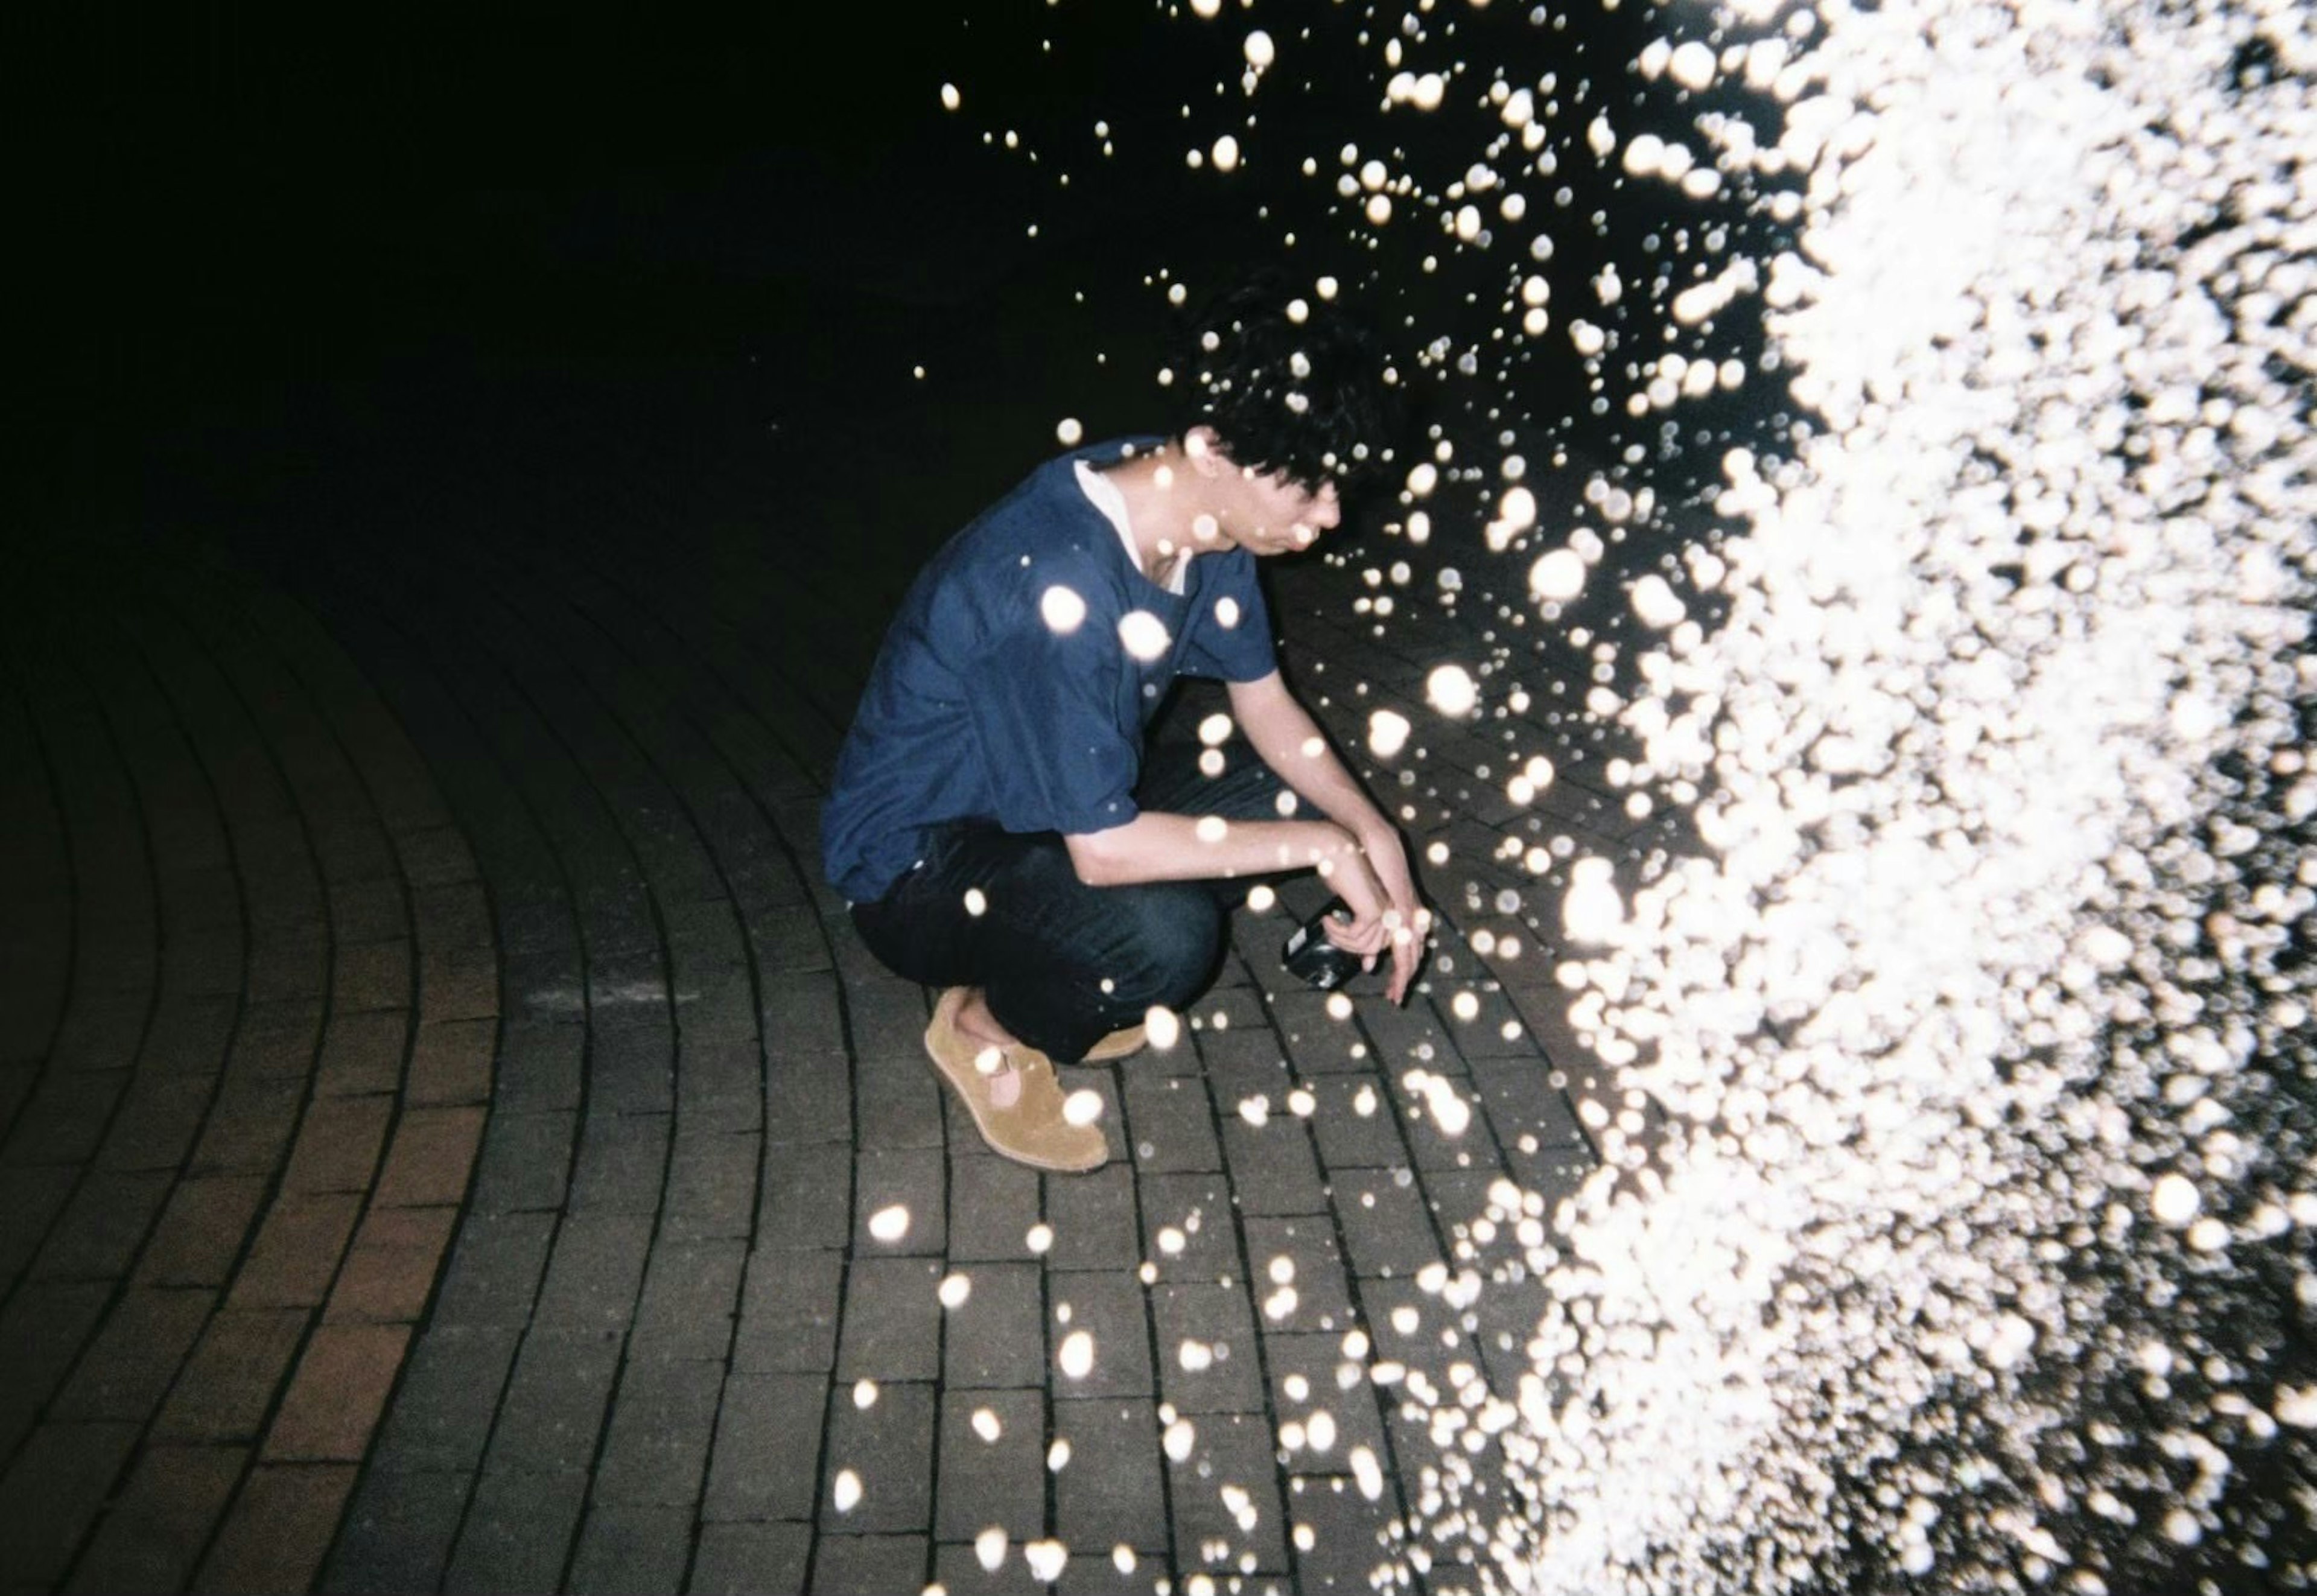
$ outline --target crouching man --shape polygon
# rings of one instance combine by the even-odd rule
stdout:
[[[1044,464],[946,544],[915,580],[888,632],[842,751],[821,828],[825,866],[866,945],[898,974],[944,990],[925,1042],[931,1059],[996,1152],[1042,1170],[1090,1170],[1106,1157],[1099,1125],[1070,1123],[1053,1063],[1119,1058],[1140,1048],[1150,1009],[1186,1009],[1214,978],[1230,910],[1254,878],[1316,868],[1353,912],[1328,928],[1337,946],[1389,966],[1388,996],[1400,1002],[1417,972],[1426,926],[1400,835],[1337,758],[1281,679],[1255,562],[1310,546],[1338,521],[1338,484],[1373,471],[1384,457],[1381,355],[1336,306],[1265,279],[1222,296],[1198,320],[1176,379],[1192,414],[1174,435],[1094,444]],[[1218,775],[1195,758],[1144,759],[1145,731],[1174,677],[1220,678],[1252,758]]]

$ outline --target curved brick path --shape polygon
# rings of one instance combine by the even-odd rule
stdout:
[[[1460,1359],[1509,1390],[1538,1287],[1510,1282],[1461,1315],[1415,1285],[1501,1171],[1551,1193],[1595,1159],[1540,1050],[1564,1052],[1543,948],[1484,969],[1452,934],[1427,996],[1345,1023],[1278,978],[1284,912],[1239,916],[1237,951],[1180,1047],[1083,1076],[1107,1098],[1115,1161],[1093,1177],[1044,1179],[992,1158],[940,1097],[918,1049],[927,995],[876,967],[817,875],[814,817],[838,735],[883,615],[918,554],[860,536],[845,476],[675,383],[477,383],[447,420],[426,388],[387,388],[268,425],[282,474],[250,521],[208,524],[231,557],[79,551],[16,601],[0,716],[0,903],[11,974],[0,1010],[0,1565],[32,1587],[351,1590],[1035,1590],[1023,1543],[1066,1543],[1065,1590],[1141,1590],[1203,1570],[1260,1588],[1362,1589],[1433,1445],[1380,1386],[1339,1384],[1347,1332],[1443,1383]],[[1535,887],[1503,844],[1558,831],[1597,849],[1627,840],[1575,747],[1541,812],[1516,811],[1485,772],[1498,731],[1472,728],[1411,762],[1412,832],[1457,850],[1427,885],[1454,921],[1515,928],[1493,895]],[[1406,614],[1380,638],[1352,613],[1356,574],[1312,564],[1278,576],[1289,656],[1346,740],[1381,704],[1416,711],[1427,663],[1472,653],[1461,623]],[[1448,1077],[1478,1110],[1461,1137],[1432,1126],[1403,1076],[1416,1064]],[[1059,1373],[1061,1343],[1091,1332],[1092,1369]],[[868,1218],[898,1204],[910,1218],[899,1241],[872,1238]],[[797,539],[767,526],[767,504],[829,531]],[[1375,1501],[1355,1485],[1355,1447],[1382,1463]],[[992,1575],[973,1546],[993,1526],[1011,1547]],[[1178,1460],[1159,1436],[1178,1417],[1196,1436]],[[1302,1426],[1324,1408],[1337,1433],[1322,1449]],[[1472,982],[1481,1011],[1461,1021],[1445,1006]],[[971,1295],[945,1311],[935,1290],[955,1273]]]
[[[343,654],[298,608],[199,565],[97,551],[70,569],[30,572],[10,605],[7,692],[0,694],[1,874],[8,971],[0,1028],[8,1134],[0,1147],[0,1561],[13,1582],[103,1590],[302,1587],[320,1565],[455,1226],[491,1094],[497,973],[489,918],[467,847],[402,730]]]

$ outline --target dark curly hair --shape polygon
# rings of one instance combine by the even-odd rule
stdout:
[[[1277,471],[1311,492],[1328,480],[1346,492],[1382,473],[1398,411],[1382,374],[1387,362],[1369,325],[1338,301],[1292,288],[1285,274],[1275,267],[1242,279],[1214,293],[1179,329],[1173,371],[1182,414],[1178,435],[1201,423],[1212,428],[1233,463],[1260,471]]]

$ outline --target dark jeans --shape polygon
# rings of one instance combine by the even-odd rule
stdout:
[[[1181,1011],[1207,989],[1218,965],[1229,914],[1257,878],[1093,887],[1079,882],[1060,834],[1012,834],[987,822],[961,821],[940,826],[928,838],[926,858],[876,902],[854,906],[853,919],[868,947],[896,973],[930,986],[980,986],[996,1018],[1015,1036],[1060,1062],[1076,1062],[1106,1034],[1141,1023],[1154,1004]],[[1199,774],[1196,749],[1158,748],[1150,752],[1135,801],[1144,811],[1275,820],[1282,783],[1242,744],[1234,744],[1230,767],[1218,778]],[[969,889],[979,889],[986,907],[977,917],[965,906]]]

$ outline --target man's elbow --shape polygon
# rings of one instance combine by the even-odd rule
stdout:
[[[1121,862],[1114,840],[1115,833],[1111,830],[1065,836],[1064,842],[1075,874],[1081,883],[1094,888],[1120,884],[1122,878],[1118,873]]]

